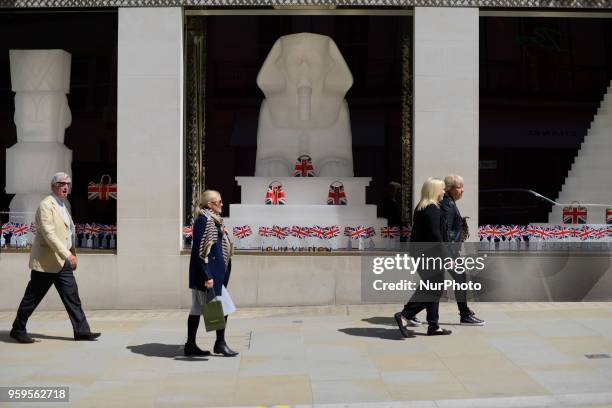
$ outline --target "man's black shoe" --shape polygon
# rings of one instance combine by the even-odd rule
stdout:
[[[215,342],[213,350],[215,354],[220,354],[226,357],[233,357],[239,354],[239,353],[234,351],[229,348],[225,342],[226,341],[218,341],[216,342]]]
[[[195,343],[191,344],[192,343],[186,343],[184,347],[184,355],[189,357],[194,356],[199,356],[204,357],[209,356],[211,355],[210,351],[206,351],[199,348]]]
[[[10,334],[10,337],[17,341],[18,343],[27,344],[33,343],[36,341],[25,333],[21,334],[15,332],[11,330]]]
[[[394,317],[402,336],[407,338],[412,337],[410,333],[403,324],[402,313],[400,312],[394,314]]]
[[[89,333],[75,334],[74,336],[74,340],[77,341],[93,341],[100,337],[101,333],[97,332],[91,332]]]
[[[475,315],[470,315],[466,317],[461,317],[460,322],[461,325],[472,326],[481,326],[485,325],[485,321],[476,317]]]

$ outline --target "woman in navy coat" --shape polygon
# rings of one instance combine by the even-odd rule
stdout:
[[[212,190],[206,190],[202,194],[199,206],[196,210],[196,218],[193,228],[193,239],[189,269],[189,286],[192,291],[192,305],[188,319],[188,335],[184,350],[185,356],[208,356],[211,352],[202,350],[196,345],[196,336],[203,304],[206,302],[206,291],[212,288],[216,296],[222,296],[223,287],[228,285],[231,269],[232,244],[221,217],[221,213],[223,205],[220,192]],[[216,341],[212,352],[228,357],[235,357],[238,353],[230,349],[225,342],[225,329],[216,331]]]

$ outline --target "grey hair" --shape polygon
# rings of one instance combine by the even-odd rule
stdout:
[[[58,182],[63,181],[67,179],[68,180],[66,181],[71,183],[71,176],[64,172],[59,172],[55,173],[51,180],[51,186]]]
[[[444,178],[445,187],[445,191],[447,192],[451,190],[454,187],[465,184],[463,178],[459,175],[454,174],[450,174]]]

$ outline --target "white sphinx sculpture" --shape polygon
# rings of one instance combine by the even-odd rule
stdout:
[[[6,150],[6,192],[15,195],[10,204],[10,220],[19,223],[31,223],[34,218],[34,213],[40,201],[50,190],[49,182],[54,173],[61,171],[71,174],[72,151],[64,145],[64,131],[70,125],[72,118],[66,95],[69,91],[70,77],[71,55],[63,50],[9,50],[12,90],[16,92],[14,121],[17,129],[17,143]]]
[[[299,33],[278,38],[264,62],[256,82],[266,96],[261,105],[258,129],[255,177],[235,177],[241,189],[241,203],[230,203],[230,217],[225,219],[225,224],[235,236],[237,248],[275,248],[301,250],[313,247],[321,248],[384,247],[379,234],[369,239],[367,245],[354,241],[350,231],[378,231],[387,225],[386,219],[377,218],[377,206],[366,203],[366,189],[372,178],[354,177],[351,132],[347,103],[344,98],[354,80],[335,43],[329,37],[307,33]],[[331,189],[338,185],[342,186],[342,206],[329,196]],[[270,199],[272,186],[282,187],[283,205],[277,205],[281,200]],[[314,166],[315,177],[311,177],[310,163]],[[297,163],[305,155],[312,159]],[[350,237],[343,236],[348,231]]]
[[[339,177],[353,177],[352,143],[348,107],[344,97],[353,82],[352,76],[334,41],[326,36],[308,33],[299,33],[279,38],[268,55],[257,77],[257,83],[267,98],[261,104],[259,119],[255,176],[292,176],[297,157],[307,154],[312,158],[316,173],[320,176]]]

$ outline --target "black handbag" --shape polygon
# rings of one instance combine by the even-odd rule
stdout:
[[[461,225],[460,238],[460,242],[465,242],[469,236],[469,227],[467,221],[470,217],[461,217]]]

